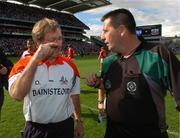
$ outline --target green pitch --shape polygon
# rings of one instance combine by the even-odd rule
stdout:
[[[103,138],[104,133],[105,129],[105,122],[104,120],[102,124],[97,123],[98,110],[97,109],[97,90],[92,88],[87,87],[84,82],[85,81],[85,77],[92,72],[97,72],[98,74],[99,69],[99,65],[97,60],[97,56],[87,56],[81,58],[79,57],[75,60],[74,61],[80,71],[81,77],[81,101],[82,115],[84,119],[84,131],[85,135],[84,138]],[[22,102],[18,102],[14,100],[9,96],[8,92],[5,92],[5,102],[2,110],[0,124],[0,138],[20,138],[20,131],[23,129],[24,125],[24,118],[22,112]],[[169,126],[168,130],[170,138],[177,138],[179,124],[178,126],[178,113],[175,109],[175,105],[172,97],[169,93],[166,99],[167,118],[168,126]],[[12,61],[15,62],[17,61],[17,58],[11,58]]]

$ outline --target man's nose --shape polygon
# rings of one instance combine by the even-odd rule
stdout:
[[[105,41],[105,39],[104,34],[101,34],[101,39],[104,43]]]

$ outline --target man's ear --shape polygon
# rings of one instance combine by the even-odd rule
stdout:
[[[121,34],[121,36],[124,36],[126,34],[127,30],[125,28]]]
[[[119,31],[121,37],[125,35],[124,34],[126,33],[126,27],[123,25],[121,25],[118,27]]]

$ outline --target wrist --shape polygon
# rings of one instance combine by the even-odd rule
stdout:
[[[83,123],[83,119],[81,118],[76,118],[75,121],[77,123]]]
[[[99,79],[94,86],[94,88],[103,89],[104,89],[103,80],[104,79],[100,78]]]
[[[41,60],[35,55],[31,57],[33,58],[31,60],[34,64],[38,64]]]
[[[104,104],[104,100],[98,100],[98,104]]]

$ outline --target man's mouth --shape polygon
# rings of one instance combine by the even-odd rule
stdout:
[[[56,45],[51,45],[51,48],[58,48],[60,46]]]
[[[107,46],[110,44],[107,42],[104,44]]]

